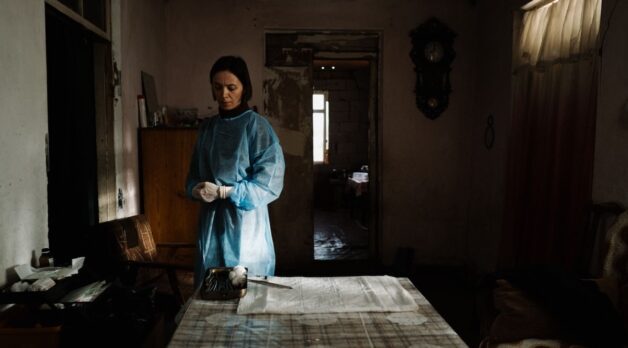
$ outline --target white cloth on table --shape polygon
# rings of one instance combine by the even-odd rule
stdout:
[[[285,289],[249,282],[246,295],[239,302],[237,314],[271,313],[278,314],[331,313],[360,312],[389,312],[412,311],[418,310],[418,306],[407,290],[402,287],[397,278],[386,276],[356,276],[352,277],[268,277],[267,281],[292,287],[292,289]]]

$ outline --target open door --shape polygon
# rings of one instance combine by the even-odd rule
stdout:
[[[65,5],[60,3],[46,4],[46,50],[48,107],[47,200],[48,212],[49,244],[56,263],[61,265],[78,256],[84,256],[86,236],[98,222],[116,218],[116,177],[113,138],[113,99],[111,61],[111,43],[104,32],[109,15],[104,2],[90,2],[89,6],[102,6],[97,12],[85,11],[86,18],[70,16],[59,8],[67,9]],[[94,28],[88,29],[84,23],[96,24]]]
[[[46,48],[47,66],[49,147],[48,170],[48,208],[49,244],[57,265],[67,263],[74,257],[82,256],[85,249],[84,242],[87,231],[98,222],[98,207],[95,109],[93,36],[82,27],[51,7],[46,6]]]

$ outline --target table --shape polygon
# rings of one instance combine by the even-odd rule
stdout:
[[[368,187],[369,183],[368,179],[360,179],[348,178],[346,182],[347,187],[347,191],[351,192],[353,194],[357,197],[358,197],[368,192]]]
[[[169,343],[169,347],[303,347],[311,346],[326,347],[468,347],[407,278],[398,278],[402,286],[408,291],[419,306],[418,311],[406,312],[366,312],[323,314],[258,314],[236,315],[238,300],[220,301],[205,301],[198,299],[191,299],[178,327]]]
[[[348,204],[350,217],[354,219],[363,229],[367,229],[369,224],[369,213],[370,209],[369,198],[369,183],[368,179],[360,179],[348,178],[346,184],[346,191],[348,194]]]

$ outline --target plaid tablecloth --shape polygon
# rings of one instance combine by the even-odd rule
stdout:
[[[198,299],[192,299],[168,346],[171,347],[365,347],[468,347],[407,278],[398,278],[404,289],[409,291],[419,307],[418,311],[408,312],[372,312],[317,314],[256,314],[240,315],[236,314],[238,301],[205,301]]]

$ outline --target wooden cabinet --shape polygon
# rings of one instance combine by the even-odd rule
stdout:
[[[185,196],[185,181],[198,132],[197,128],[141,128],[139,133],[142,198],[143,212],[149,221],[156,243],[195,243],[196,239],[200,204],[190,199]]]

